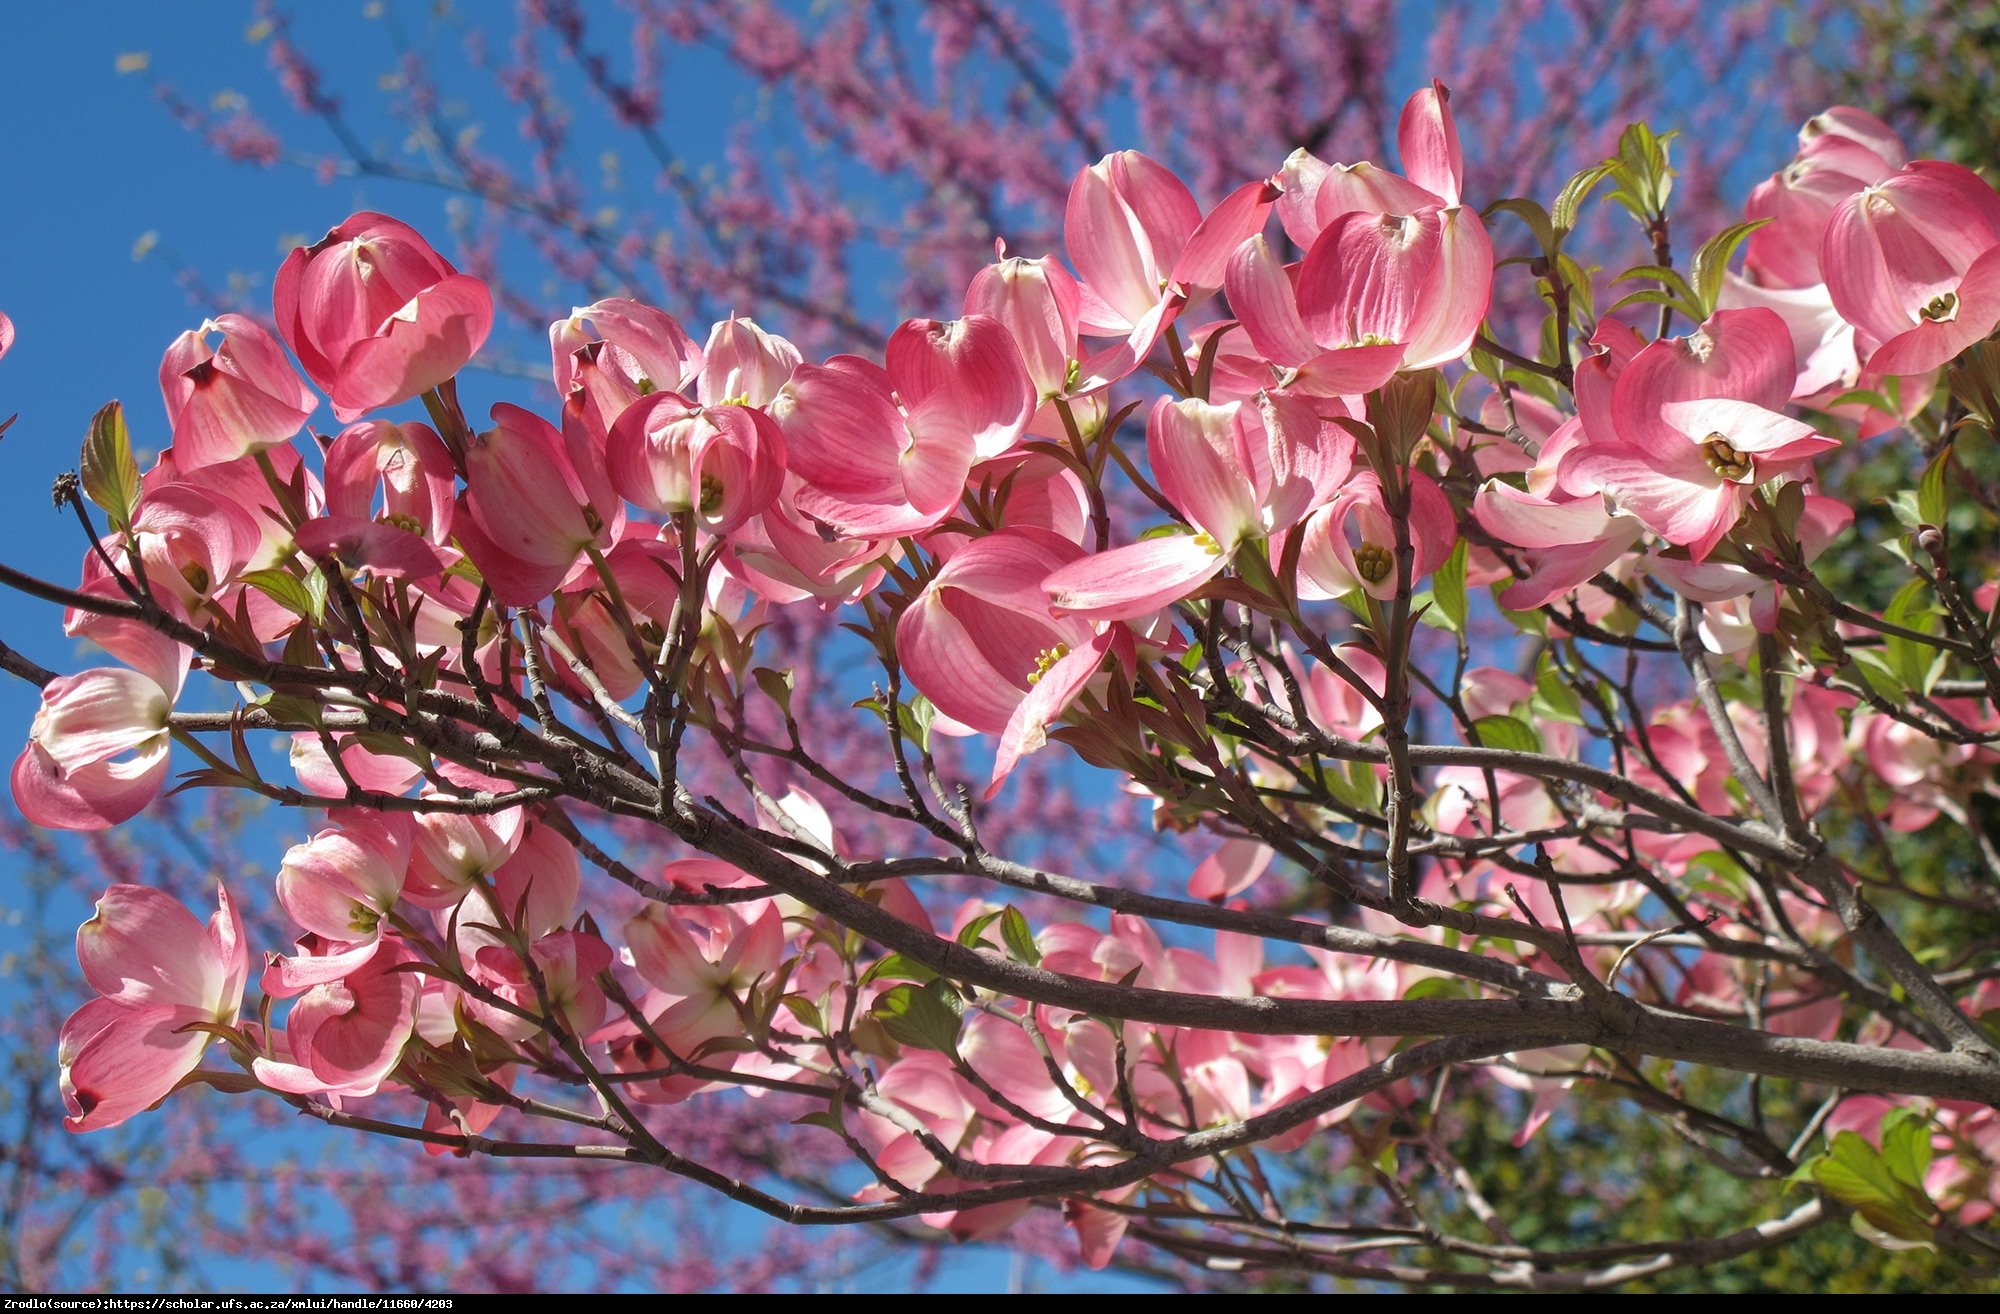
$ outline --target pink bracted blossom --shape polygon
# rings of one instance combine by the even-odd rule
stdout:
[[[402,893],[411,854],[412,826],[407,816],[344,808],[328,814],[335,825],[288,850],[277,878],[278,899],[296,926],[323,939],[367,948],[352,965],[366,960],[383,940],[387,922]]]
[[[513,856],[520,843],[525,825],[524,813],[518,807],[487,815],[470,815],[425,811],[414,815],[410,863],[402,897],[409,902],[425,908],[447,908],[458,903],[477,880],[490,877]]]
[[[1062,439],[1067,431],[1054,403],[1060,399],[1071,405],[1080,426],[1094,427],[1102,418],[1101,390],[1113,380],[1104,375],[1105,369],[1138,366],[1122,343],[1087,362],[1079,340],[1082,296],[1078,283],[1056,259],[1047,256],[1033,260],[1009,256],[982,268],[972,279],[965,294],[964,314],[989,316],[1006,328],[1018,350],[1036,394],[1038,409],[1028,431],[1043,436]]]
[[[1245,244],[1231,256],[1226,283],[1231,305],[1265,358],[1291,376],[1281,381],[1329,396],[1371,391],[1398,368],[1421,369],[1456,361],[1469,347],[1490,302],[1493,262],[1491,243],[1476,212],[1459,203],[1464,164],[1445,88],[1435,82],[1407,101],[1399,125],[1399,147],[1411,179],[1366,164],[1328,166],[1302,150],[1286,162],[1279,211],[1288,236],[1307,254],[1295,272],[1284,268],[1261,238]]]
[[[1917,161],[1884,182],[1855,193],[1840,205],[1826,225],[1820,261],[1835,308],[1856,328],[1859,353],[1869,373],[1880,376],[1927,374],[2000,325],[2000,197],[1976,174],[1960,166],[1936,161]]]
[[[280,332],[311,379],[331,397],[336,418],[347,424],[371,410],[411,399],[451,378],[481,348],[492,327],[493,309],[490,293],[479,279],[459,273],[408,226],[380,214],[361,212],[350,217],[315,244],[295,249],[280,269],[274,287],[274,311]]]
[[[353,520],[380,520],[439,546],[450,542],[454,508],[454,472],[451,455],[438,435],[425,424],[370,421],[350,426],[335,438],[325,455],[325,494],[328,516]],[[382,505],[375,507],[378,489]]]
[[[769,409],[784,431],[789,465],[801,482],[792,499],[798,510],[853,538],[917,533],[938,523],[956,506],[975,460],[1005,451],[1018,438],[1034,411],[1033,389],[1010,337],[1000,323],[978,315],[954,322],[909,320],[890,338],[886,371],[856,357],[839,356],[823,367],[799,366]],[[956,363],[951,373],[940,371],[940,362]]]
[[[249,510],[190,483],[166,482],[147,485],[128,534],[108,535],[105,548],[115,561],[128,539],[136,543],[154,596],[193,617],[222,596],[265,546],[264,534]],[[103,559],[93,550],[85,555],[82,573],[85,590],[112,583]]]
[[[608,298],[573,310],[568,318],[552,323],[549,329],[554,385],[564,401],[581,391],[596,433],[605,434],[630,402],[656,392],[685,393],[703,369],[703,353],[677,321],[663,311],[628,298]],[[597,335],[594,339],[584,330],[586,321]]]
[[[1160,400],[1148,422],[1148,453],[1163,494],[1198,531],[1195,535],[1161,536],[1090,556],[1054,572],[1045,583],[1058,612],[1098,620],[1125,620],[1145,615],[1184,597],[1223,570],[1239,545],[1273,538],[1293,526],[1342,486],[1352,466],[1354,439],[1345,429],[1323,422],[1307,401],[1281,394],[1261,394],[1256,401],[1214,405],[1198,400]]]
[[[101,830],[131,818],[153,801],[165,786],[171,747],[169,720],[185,675],[189,653],[184,647],[155,633],[127,629],[115,640],[119,654],[138,667],[99,668],[51,680],[43,689],[26,747],[15,761],[10,777],[14,798],[23,815],[36,824],[56,829]]]
[[[768,407],[802,361],[799,351],[789,340],[763,331],[753,320],[734,316],[713,326],[704,353],[695,396],[703,406],[714,406],[732,402],[759,408]]]
[[[662,391],[627,407],[611,427],[606,446],[609,476],[614,489],[631,503],[663,515],[688,514],[705,531],[723,537],[770,506],[783,486],[786,464],[784,437],[774,421],[762,411],[739,405],[700,407],[675,394]]]
[[[896,644],[899,661],[912,683],[953,723],[979,733],[1001,734],[1021,703],[1055,663],[1090,645],[1095,630],[1086,620],[1053,616],[1043,581],[1057,569],[1084,556],[1082,548],[1043,529],[1002,529],[970,542],[950,557],[898,620]]]
[[[1540,498],[1495,479],[1484,485],[1474,499],[1474,514],[1482,528],[1500,542],[1526,550],[1529,573],[1500,594],[1500,605],[1517,611],[1540,607],[1591,579],[1636,544],[1646,528],[1636,517],[1608,512],[1601,495],[1562,501]]]
[[[1597,486],[1614,493],[1620,506],[1670,542],[1686,545],[1695,561],[1702,561],[1739,519],[1752,491],[1774,477],[1805,475],[1813,457],[1837,446],[1838,442],[1779,412],[1789,399],[1795,374],[1790,336],[1782,320],[1768,310],[1718,310],[1689,337],[1649,343],[1617,376],[1610,402],[1610,436],[1587,416],[1588,443],[1576,456],[1571,486]]]
[[[278,341],[249,317],[224,313],[181,335],[166,351],[160,370],[160,384],[171,427],[177,466],[183,471],[216,465],[290,441],[319,403],[293,369]],[[209,346],[210,335],[221,335],[220,344]]]
[[[1748,218],[1771,221],[1748,237],[1745,269],[1763,289],[1804,289],[1826,281],[1820,266],[1821,244],[1829,221],[1840,204],[1861,190],[1887,180],[1906,164],[1907,149],[1893,129],[1866,111],[1838,105],[1808,120],[1798,132],[1799,150],[1792,162],[1753,189],[1745,210]]]
[[[293,1094],[329,1093],[357,1097],[373,1094],[395,1068],[414,1030],[416,1006],[424,978],[407,968],[422,961],[395,935],[382,940],[380,950],[336,979],[318,983],[294,1000],[286,1017],[285,1036],[290,1063],[260,1057],[252,1061],[252,1071],[266,1087]]]
[[[116,1126],[167,1096],[197,1065],[212,1036],[199,1026],[235,1026],[249,969],[242,919],[218,882],[218,910],[206,927],[181,903],[154,889],[128,884],[114,885],[97,901],[94,915],[79,928],[76,948],[84,976],[98,996],[67,1019],[59,1041],[62,1090],[69,1112],[64,1125],[73,1132]]]
[[[1393,598],[1399,588],[1396,527],[1385,502],[1380,481],[1372,471],[1354,474],[1341,498],[1319,510],[1306,522],[1298,566],[1298,587],[1301,598],[1335,598],[1357,590],[1379,599]],[[1456,522],[1444,493],[1429,476],[1411,470],[1406,476],[1409,482],[1408,538],[1413,552],[1409,579],[1412,586],[1446,561],[1457,540]]]
[[[524,409],[505,403],[492,407],[493,428],[478,434],[466,452],[466,488],[462,495],[462,514],[454,520],[457,534],[498,600],[508,606],[527,606],[539,601],[571,574],[589,547],[608,548],[623,521],[623,503],[610,496],[608,506],[592,498],[559,434],[543,420]]]
[[[1177,314],[1222,287],[1223,266],[1231,250],[1260,229],[1279,191],[1268,182],[1246,184],[1217,205],[1206,219],[1188,188],[1169,170],[1137,151],[1113,152],[1077,174],[1070,191],[1064,221],[1065,247],[1082,280],[1078,324],[1084,335],[1122,338],[1122,357],[1131,363],[1105,367],[1107,378],[1119,378],[1144,359]]]

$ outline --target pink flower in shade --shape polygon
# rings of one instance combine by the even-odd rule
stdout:
[[[904,611],[897,624],[897,653],[904,672],[944,716],[961,727],[984,734],[1001,734],[1022,702],[1056,662],[1091,644],[1095,628],[1085,620],[1052,616],[1043,580],[1059,567],[1084,557],[1081,547],[1042,529],[1002,529],[970,542],[952,556]]]
[[[249,969],[242,921],[225,889],[218,886],[219,909],[206,926],[171,896],[139,885],[115,884],[98,900],[94,916],[79,928],[76,952],[86,979],[99,996],[69,1017],[59,1039],[62,1091],[70,1112],[64,1123],[73,1132],[116,1126],[165,1097],[197,1066],[211,1036],[190,1024],[235,1025]]]
[[[329,516],[352,520],[380,520],[440,546],[449,542],[453,523],[455,474],[450,453],[435,432],[424,424],[370,421],[345,428],[327,450],[324,463],[326,508]]]
[[[448,908],[458,903],[478,879],[492,876],[515,854],[523,835],[526,820],[520,808],[513,808],[491,815],[467,815],[448,813],[418,813],[413,819],[413,843],[403,898],[426,908]]]
[[[1483,486],[1475,498],[1473,511],[1481,527],[1502,543],[1525,550],[1530,573],[1511,585],[1499,598],[1501,606],[1515,610],[1536,609],[1590,580],[1634,546],[1646,528],[1636,517],[1609,512],[1601,495],[1567,500],[1537,497],[1495,479]]]
[[[389,795],[401,795],[422,776],[422,769],[406,756],[371,751],[354,735],[329,735],[334,747],[332,753],[319,733],[301,732],[293,736],[289,755],[290,763],[303,789],[327,800],[343,800],[349,791],[349,779],[363,790]],[[341,759],[338,767],[332,759],[336,752]]]
[[[764,902],[752,913],[730,909],[690,910],[692,916],[655,904],[625,924],[625,934],[635,971],[670,1002],[650,1019],[659,1036],[684,1058],[710,1040],[742,1034],[743,1021],[736,1004],[751,987],[772,982],[781,969],[788,938],[781,913],[775,902]]]
[[[278,899],[296,925],[324,940],[371,946],[381,943],[387,920],[401,895],[410,859],[413,829],[407,816],[344,808],[329,815],[336,824],[286,852],[277,880]]]
[[[1610,438],[1586,415],[1589,437],[1566,478],[1572,487],[1598,486],[1616,495],[1620,506],[1670,542],[1687,546],[1693,559],[1701,562],[1738,520],[1752,490],[1774,477],[1804,475],[1813,457],[1839,444],[1778,411],[1789,399],[1795,374],[1791,338],[1782,320],[1765,309],[1718,311],[1691,336],[1648,344],[1618,375],[1610,398]]]
[[[450,379],[485,342],[493,322],[491,294],[481,280],[459,273],[408,226],[381,214],[356,213],[311,246],[296,248],[281,267],[274,284],[274,312],[280,332],[310,378],[331,397],[336,418],[344,424],[360,418],[366,411],[406,401]]]
[[[11,782],[16,804],[29,821],[48,828],[91,831],[108,828],[134,816],[158,796],[166,781],[171,745],[168,722],[184,676],[189,653],[184,647],[152,632],[127,630],[120,634],[119,654],[139,666],[94,669],[52,680],[43,689],[27,745],[12,767]]]
[[[293,369],[278,341],[252,320],[242,315],[223,314],[179,336],[166,352],[160,368],[160,384],[171,427],[177,467],[183,472],[228,461],[287,442],[296,434],[319,402]],[[219,345],[209,346],[210,334],[222,335]]]
[[[1878,376],[1927,374],[2000,325],[2000,197],[1976,174],[1958,165],[1919,160],[1879,185],[1865,188],[1844,201],[1826,224],[1820,261],[1834,306],[1857,329],[1857,346],[1869,372]]]
[[[704,406],[716,406],[732,402],[760,408],[770,405],[803,359],[790,340],[765,332],[753,320],[734,316],[712,326],[695,392],[696,399]]]
[[[264,546],[264,535],[249,510],[188,483],[165,483],[145,489],[128,536],[136,542],[154,598],[174,605],[190,617],[226,591]],[[81,572],[86,592],[103,583],[116,587],[97,552],[87,552]],[[117,560],[128,535],[109,536],[105,546]]]
[[[540,418],[514,405],[498,404],[491,409],[495,427],[479,434],[467,450],[462,512],[454,521],[457,536],[500,602],[509,606],[530,606],[545,597],[571,574],[588,547],[609,547],[623,521],[623,504],[612,497],[593,499],[559,433]]]
[[[799,366],[769,409],[784,431],[789,467],[802,481],[792,498],[797,509],[849,537],[878,537],[917,533],[938,523],[957,505],[974,461],[1006,451],[1018,439],[1035,409],[1034,391],[1010,337],[996,321],[973,315],[951,323],[913,319],[900,327],[888,342],[886,371],[856,357],[837,356],[824,367]]]
[[[596,977],[610,968],[616,955],[600,937],[583,931],[559,930],[536,939],[529,948],[536,972],[531,976],[518,954],[503,946],[489,946],[478,951],[471,963],[473,977],[501,998],[530,1014],[551,1019],[557,1028],[570,1035],[589,1035],[603,1024],[608,1001]],[[542,1030],[536,1024],[502,1008],[468,997],[464,1009],[498,1034],[517,1043],[531,1038]]]
[[[870,593],[883,578],[882,558],[901,553],[893,537],[845,536],[822,529],[822,523],[801,511],[796,500],[808,490],[795,474],[791,474],[774,505],[730,535],[720,560],[732,575],[770,602],[781,605],[816,597],[827,610]]]
[[[1198,400],[1160,400],[1148,421],[1148,454],[1163,494],[1198,531],[1194,536],[1172,535],[1149,539],[1085,558],[1052,573],[1045,583],[1057,612],[1098,620],[1121,620],[1142,616],[1179,600],[1221,571],[1240,544],[1271,538],[1296,524],[1344,483],[1352,467],[1353,439],[1343,428],[1323,422],[1303,398],[1261,393],[1256,403],[1234,402],[1217,406]]]
[[[1380,480],[1369,470],[1354,475],[1340,499],[1319,510],[1306,522],[1298,567],[1299,596],[1308,599],[1335,598],[1357,590],[1379,599],[1394,598],[1399,586],[1396,562],[1397,530],[1383,498]],[[1413,551],[1411,586],[1443,564],[1457,541],[1456,521],[1444,492],[1427,475],[1412,471],[1407,475],[1410,485],[1409,537]]]
[[[1706,605],[1748,597],[1747,615],[1755,632],[1774,633],[1779,619],[1781,595],[1776,583],[1739,566],[1721,563],[1697,563],[1661,556],[1649,560],[1650,570],[1678,594]],[[1854,522],[1854,509],[1832,498],[1808,494],[1795,533],[1806,563],[1815,560]],[[1705,634],[1717,651],[1732,651],[1740,645],[1724,647]]]
[[[405,1045],[414,1032],[416,1008],[424,978],[406,968],[421,961],[400,939],[393,936],[383,940],[380,950],[336,979],[314,985],[294,1001],[285,1021],[285,1039],[291,1061],[261,1057],[252,1060],[252,1071],[265,1086],[289,1094],[372,1095],[398,1063]]]
[[[1077,174],[1068,197],[1064,229],[1066,250],[1081,279],[1078,327],[1085,335],[1122,338],[1123,366],[1107,366],[1107,378],[1117,378],[1138,366],[1180,310],[1221,288],[1226,258],[1240,243],[1260,229],[1278,192],[1269,182],[1249,183],[1223,200],[1205,220],[1188,188],[1170,171],[1137,151],[1115,152]]]
[[[1746,218],[1771,221],[1748,237],[1744,267],[1761,288],[1801,289],[1825,282],[1820,265],[1821,244],[1829,221],[1842,203],[1865,188],[1884,182],[1905,165],[1908,151],[1895,131],[1870,113],[1848,107],[1834,107],[1808,120],[1798,132],[1799,150],[1791,163],[1754,188],[1746,206]]]
[[[673,393],[657,393],[629,406],[612,426],[606,446],[609,477],[616,492],[636,505],[663,515],[692,514],[696,523],[711,534],[725,535],[770,506],[783,486],[786,465],[784,437],[774,421],[762,411],[737,404],[702,408]]]

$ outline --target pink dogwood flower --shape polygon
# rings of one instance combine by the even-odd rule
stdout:
[[[1120,338],[1124,365],[1109,367],[1108,378],[1120,377],[1141,362],[1179,311],[1222,287],[1225,260],[1240,243],[1260,229],[1279,191],[1268,182],[1249,183],[1223,200],[1205,219],[1189,189],[1169,170],[1138,151],[1113,152],[1075,176],[1066,206],[1064,232],[1066,249],[1081,278],[1079,328],[1085,335]]]
[[[736,404],[702,408],[673,393],[657,393],[629,406],[611,427],[606,447],[610,480],[615,490],[632,503],[663,515],[688,513],[710,534],[727,535],[747,519],[766,510],[782,488],[786,466],[783,434],[765,412]]]
[[[608,494],[594,497],[574,465],[561,435],[542,419],[518,407],[502,403],[491,408],[495,427],[478,435],[467,450],[463,514],[455,518],[456,532],[499,601],[508,606],[529,606],[546,596],[570,574],[588,547],[609,547],[623,521],[623,504]]]
[[[1686,545],[1695,561],[1703,560],[1736,523],[1753,490],[1773,477],[1803,475],[1813,457],[1839,444],[1780,412],[1790,396],[1795,373],[1790,334],[1776,314],[1761,309],[1717,311],[1689,337],[1652,342],[1631,359],[1612,386],[1609,439],[1588,418],[1589,442],[1577,455],[1573,483],[1599,486],[1615,494],[1620,506],[1670,542]]]
[[[166,351],[160,369],[160,384],[171,427],[176,464],[183,472],[225,462],[290,441],[319,403],[295,372],[277,340],[250,318],[224,313],[181,335]],[[219,333],[221,342],[211,348],[208,338]]]
[[[174,898],[145,886],[114,884],[97,902],[94,914],[77,932],[77,953],[85,978],[98,995],[66,1020],[59,1041],[62,1092],[69,1111],[64,1125],[73,1132],[114,1127],[167,1096],[197,1065],[212,1036],[193,1025],[234,1026],[249,970],[243,923],[225,888],[218,885],[218,910],[206,926]]]
[[[459,273],[408,226],[381,214],[362,212],[351,216],[315,244],[295,249],[280,268],[274,287],[274,311],[280,333],[314,383],[330,395],[337,420],[347,424],[373,409],[403,402],[450,379],[481,348],[492,327],[491,294],[480,279]]]
[[[54,679],[43,688],[27,745],[14,763],[10,779],[16,804],[29,821],[48,828],[91,831],[105,829],[131,818],[156,798],[165,785],[170,755],[169,720],[186,671],[188,650],[151,631],[128,630],[120,635],[119,653],[137,666],[100,668]]]
[[[1844,201],[1826,224],[1820,262],[1835,307],[1857,330],[1857,342],[1866,367],[1875,375],[1912,375],[1930,372],[2000,325],[2000,195],[1968,168],[1936,161],[1917,161],[1879,185],[1865,188]]]
[[[1153,538],[1085,558],[1052,573],[1045,583],[1058,613],[1098,620],[1124,620],[1144,615],[1180,599],[1223,570],[1240,544],[1271,538],[1296,524],[1348,480],[1355,444],[1347,431],[1323,421],[1303,398],[1262,393],[1256,404],[1234,402],[1217,406],[1198,400],[1161,400],[1148,422],[1148,453],[1163,494],[1199,532]]]
[[[1299,596],[1308,599],[1336,598],[1357,590],[1379,599],[1394,598],[1400,585],[1396,563],[1397,531],[1378,477],[1370,470],[1356,474],[1340,498],[1316,512],[1306,523],[1298,567]],[[1457,542],[1456,522],[1445,494],[1430,477],[1410,471],[1408,535],[1413,551],[1410,579],[1412,585],[1442,565]]]
[[[969,542],[950,558],[904,612],[897,624],[897,657],[910,680],[947,717],[972,732],[1001,734],[1021,703],[1055,663],[1090,644],[1095,629],[1084,619],[1053,616],[1043,581],[1057,569],[1084,556],[1081,547],[1043,529],[1006,528]]]
[[[792,498],[797,509],[849,537],[908,535],[934,526],[956,506],[975,460],[1007,451],[1023,432],[1036,407],[1033,388],[1010,337],[998,322],[977,315],[953,322],[909,320],[889,339],[886,370],[853,356],[837,356],[823,367],[799,366],[769,409],[785,435],[789,467],[802,481]]]

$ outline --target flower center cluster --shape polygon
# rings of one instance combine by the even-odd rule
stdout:
[[[1388,548],[1372,543],[1363,543],[1354,550],[1353,559],[1356,572],[1368,583],[1379,583],[1388,576],[1394,566],[1394,555]]]
[[[1732,446],[1724,435],[1718,432],[1711,432],[1701,446],[1704,461],[1712,471],[1722,478],[1733,481],[1741,481],[1751,474],[1753,467],[1751,458]]]
[[[1070,650],[1067,644],[1058,643],[1051,648],[1042,650],[1037,654],[1035,667],[1028,674],[1027,679],[1030,686],[1037,684],[1055,664],[1068,655]]]

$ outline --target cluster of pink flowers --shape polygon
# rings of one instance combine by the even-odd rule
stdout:
[[[613,297],[550,326],[557,419],[503,403],[475,430],[451,383],[491,330],[491,296],[396,220],[361,213],[287,259],[276,280],[275,338],[250,317],[223,314],[169,348],[159,376],[173,441],[84,560],[80,594],[116,602],[136,579],[171,626],[74,607],[68,626],[124,663],[50,681],[12,780],[21,811],[41,825],[94,830],[132,818],[166,787],[174,710],[198,635],[350,669],[445,675],[525,723],[551,688],[618,721],[641,692],[746,686],[757,630],[785,606],[848,607],[930,708],[929,732],[993,740],[993,790],[1067,718],[1100,734],[1092,761],[1138,760],[1160,721],[1131,710],[1134,681],[1186,652],[1197,603],[1224,600],[1271,619],[1334,600],[1375,618],[1455,560],[1504,607],[1586,630],[1633,592],[1686,602],[1710,651],[1735,654],[1800,615],[1797,571],[1844,533],[1852,511],[1815,490],[1815,461],[1839,446],[1802,408],[1836,406],[1878,429],[1897,417],[1843,396],[1859,388],[1918,403],[1936,369],[2000,325],[2000,196],[1968,170],[1919,160],[1869,115],[1836,109],[1806,125],[1798,158],[1756,193],[1746,262],[1686,336],[1653,339],[1607,315],[1573,369],[1573,412],[1498,381],[1478,420],[1432,435],[1434,376],[1475,349],[1492,295],[1494,245],[1461,193],[1462,157],[1445,90],[1413,95],[1399,121],[1403,174],[1299,154],[1206,210],[1172,172],[1134,151],[1109,155],[1073,181],[1062,260],[1001,257],[970,281],[961,319],[904,322],[882,354],[809,363],[789,341],[734,317],[697,339],[660,309]],[[675,1103],[730,1085],[811,1086],[830,1079],[808,1055],[830,1018],[871,1014],[907,977],[866,971],[804,911],[725,862],[682,860],[646,876],[670,891],[743,894],[702,908],[654,904],[609,935],[586,917],[574,832],[532,804],[474,806],[537,783],[533,770],[474,770],[336,723],[295,735],[296,794],[328,809],[329,826],[286,853],[276,895],[301,935],[260,977],[284,1019],[240,1020],[248,950],[227,897],[207,930],[166,896],[118,885],[78,937],[94,999],[61,1038],[73,1130],[116,1125],[185,1082],[216,1035],[267,1090],[343,1102],[398,1088],[423,1095],[432,1132],[479,1134],[510,1105],[521,1063],[552,1030],[604,1055],[633,1101]],[[1091,1164],[1116,1148],[1087,1101],[1118,1101],[1133,1133],[1163,1136],[1255,1118],[1386,1057],[1395,1040],[1256,1035],[1104,1020],[1075,1010],[988,1000],[948,1046],[884,1045],[866,1099],[844,1105],[839,1128],[909,1189],[963,1186],[952,1164]],[[1424,868],[1420,898],[1608,934],[1625,928],[1648,889],[1572,830],[1542,776],[1461,764],[1428,775],[1425,825],[1466,845]],[[1079,979],[1200,995],[1401,1000],[1429,969],[1320,952],[1270,965],[1254,937],[1222,932],[1209,953],[1165,944],[1145,921],[1055,922],[1003,944],[997,904],[969,902],[943,927],[897,882],[876,895],[903,922]],[[1931,738],[1843,693],[1801,682],[1784,728],[1807,811],[1853,779],[1890,787],[1887,824],[1910,829],[1966,803],[1993,751]],[[1718,728],[1690,701],[1656,708],[1634,780],[1723,818],[1742,814]],[[1380,736],[1392,679],[1377,643],[1302,658],[1299,719],[1344,742]],[[1465,724],[1510,719],[1550,757],[1584,763],[1579,720],[1549,714],[1530,679],[1476,665],[1453,692]],[[1145,367],[1168,384],[1144,420],[1146,474],[1117,452],[1162,522],[1115,544],[1105,476],[1123,418],[1110,390]],[[1591,880],[1565,907],[1515,888],[1482,837],[1546,833],[1551,870]],[[1771,1030],[1833,1039],[1840,1002],[1777,970],[1759,1005]],[[1273,860],[1270,847],[1239,837],[1190,878],[1195,900],[1240,901]],[[1742,988],[1702,957],[1662,968],[1648,986],[1676,1006],[1722,1008]],[[1676,871],[1717,846],[1707,834],[1631,829],[1629,855]],[[1109,1259],[1126,1216],[1082,1203],[1068,1214],[1091,1263]],[[1274,708],[1284,681],[1249,644],[1218,676]],[[821,806],[794,793],[782,827],[829,856],[842,848]],[[1030,1206],[1025,1198],[935,1216],[957,1236],[989,1236]],[[1702,891],[1687,906],[1735,931],[1762,916],[1752,896]],[[313,468],[291,444],[318,407],[317,387],[342,425]],[[1530,1136],[1569,1079],[1503,1070],[1536,1095]],[[1448,932],[1363,909],[1367,930],[1445,943]],[[1735,738],[1758,761],[1772,729],[1746,712]],[[370,417],[422,397],[433,424]],[[1351,1113],[1342,1107],[1290,1126],[1281,1146]],[[681,635],[698,655],[682,672],[657,667]],[[1974,704],[1940,707],[1980,733],[1995,728]],[[1260,762],[1255,783],[1282,794],[1287,769]],[[507,611],[531,617],[532,642],[509,640]],[[770,1037],[779,1000],[794,1000],[792,1031]],[[1827,909],[1791,900],[1794,923],[1825,922]],[[1524,946],[1521,962],[1559,976],[1567,968]]]

